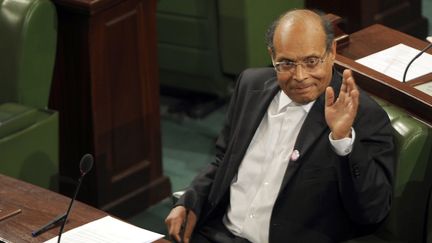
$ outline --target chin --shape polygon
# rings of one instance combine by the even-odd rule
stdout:
[[[293,101],[299,104],[302,104],[303,105],[308,103],[312,101],[312,100],[304,98],[302,99],[293,99]]]
[[[306,104],[316,99],[312,98],[314,97],[306,96],[296,96],[298,97],[294,97],[292,100],[297,103],[302,104]]]

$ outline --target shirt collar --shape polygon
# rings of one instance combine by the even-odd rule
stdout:
[[[293,101],[281,90],[277,95],[279,96],[278,103],[278,108],[277,113],[280,113],[284,107],[285,108],[287,106],[298,106],[304,109],[305,112],[308,113],[315,102],[315,100],[310,102],[306,104],[300,104]]]

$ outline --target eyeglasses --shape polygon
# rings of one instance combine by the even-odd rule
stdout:
[[[280,73],[285,73],[289,72],[294,73],[296,66],[299,65],[307,72],[311,72],[315,71],[319,64],[323,63],[327,55],[327,50],[321,57],[317,57],[311,56],[299,61],[293,61],[287,60],[279,62],[273,62],[273,65],[276,71]]]

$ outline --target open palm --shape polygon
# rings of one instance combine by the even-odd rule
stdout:
[[[357,113],[358,106],[359,100],[359,92],[356,86],[351,70],[346,69],[343,73],[343,79],[341,87],[340,92],[336,100],[335,97],[334,91],[331,87],[327,87],[326,91],[325,112],[325,116],[326,122],[332,132],[332,139],[341,139],[350,136],[351,128]]]

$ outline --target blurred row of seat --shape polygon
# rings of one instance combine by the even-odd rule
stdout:
[[[193,117],[202,117],[215,108],[229,95],[236,76],[247,67],[269,66],[271,63],[264,40],[264,33],[273,20],[288,9],[303,7],[303,0],[293,0],[289,1],[279,0],[256,1],[252,0],[184,0],[180,1],[174,0],[158,0],[157,12],[158,54],[160,81],[163,94],[178,96],[190,101],[180,105],[178,110],[185,111]]]
[[[57,31],[57,18],[55,8],[52,2],[48,0],[0,0],[0,135],[0,172],[56,191],[58,187],[58,113],[47,108],[55,58]]]

